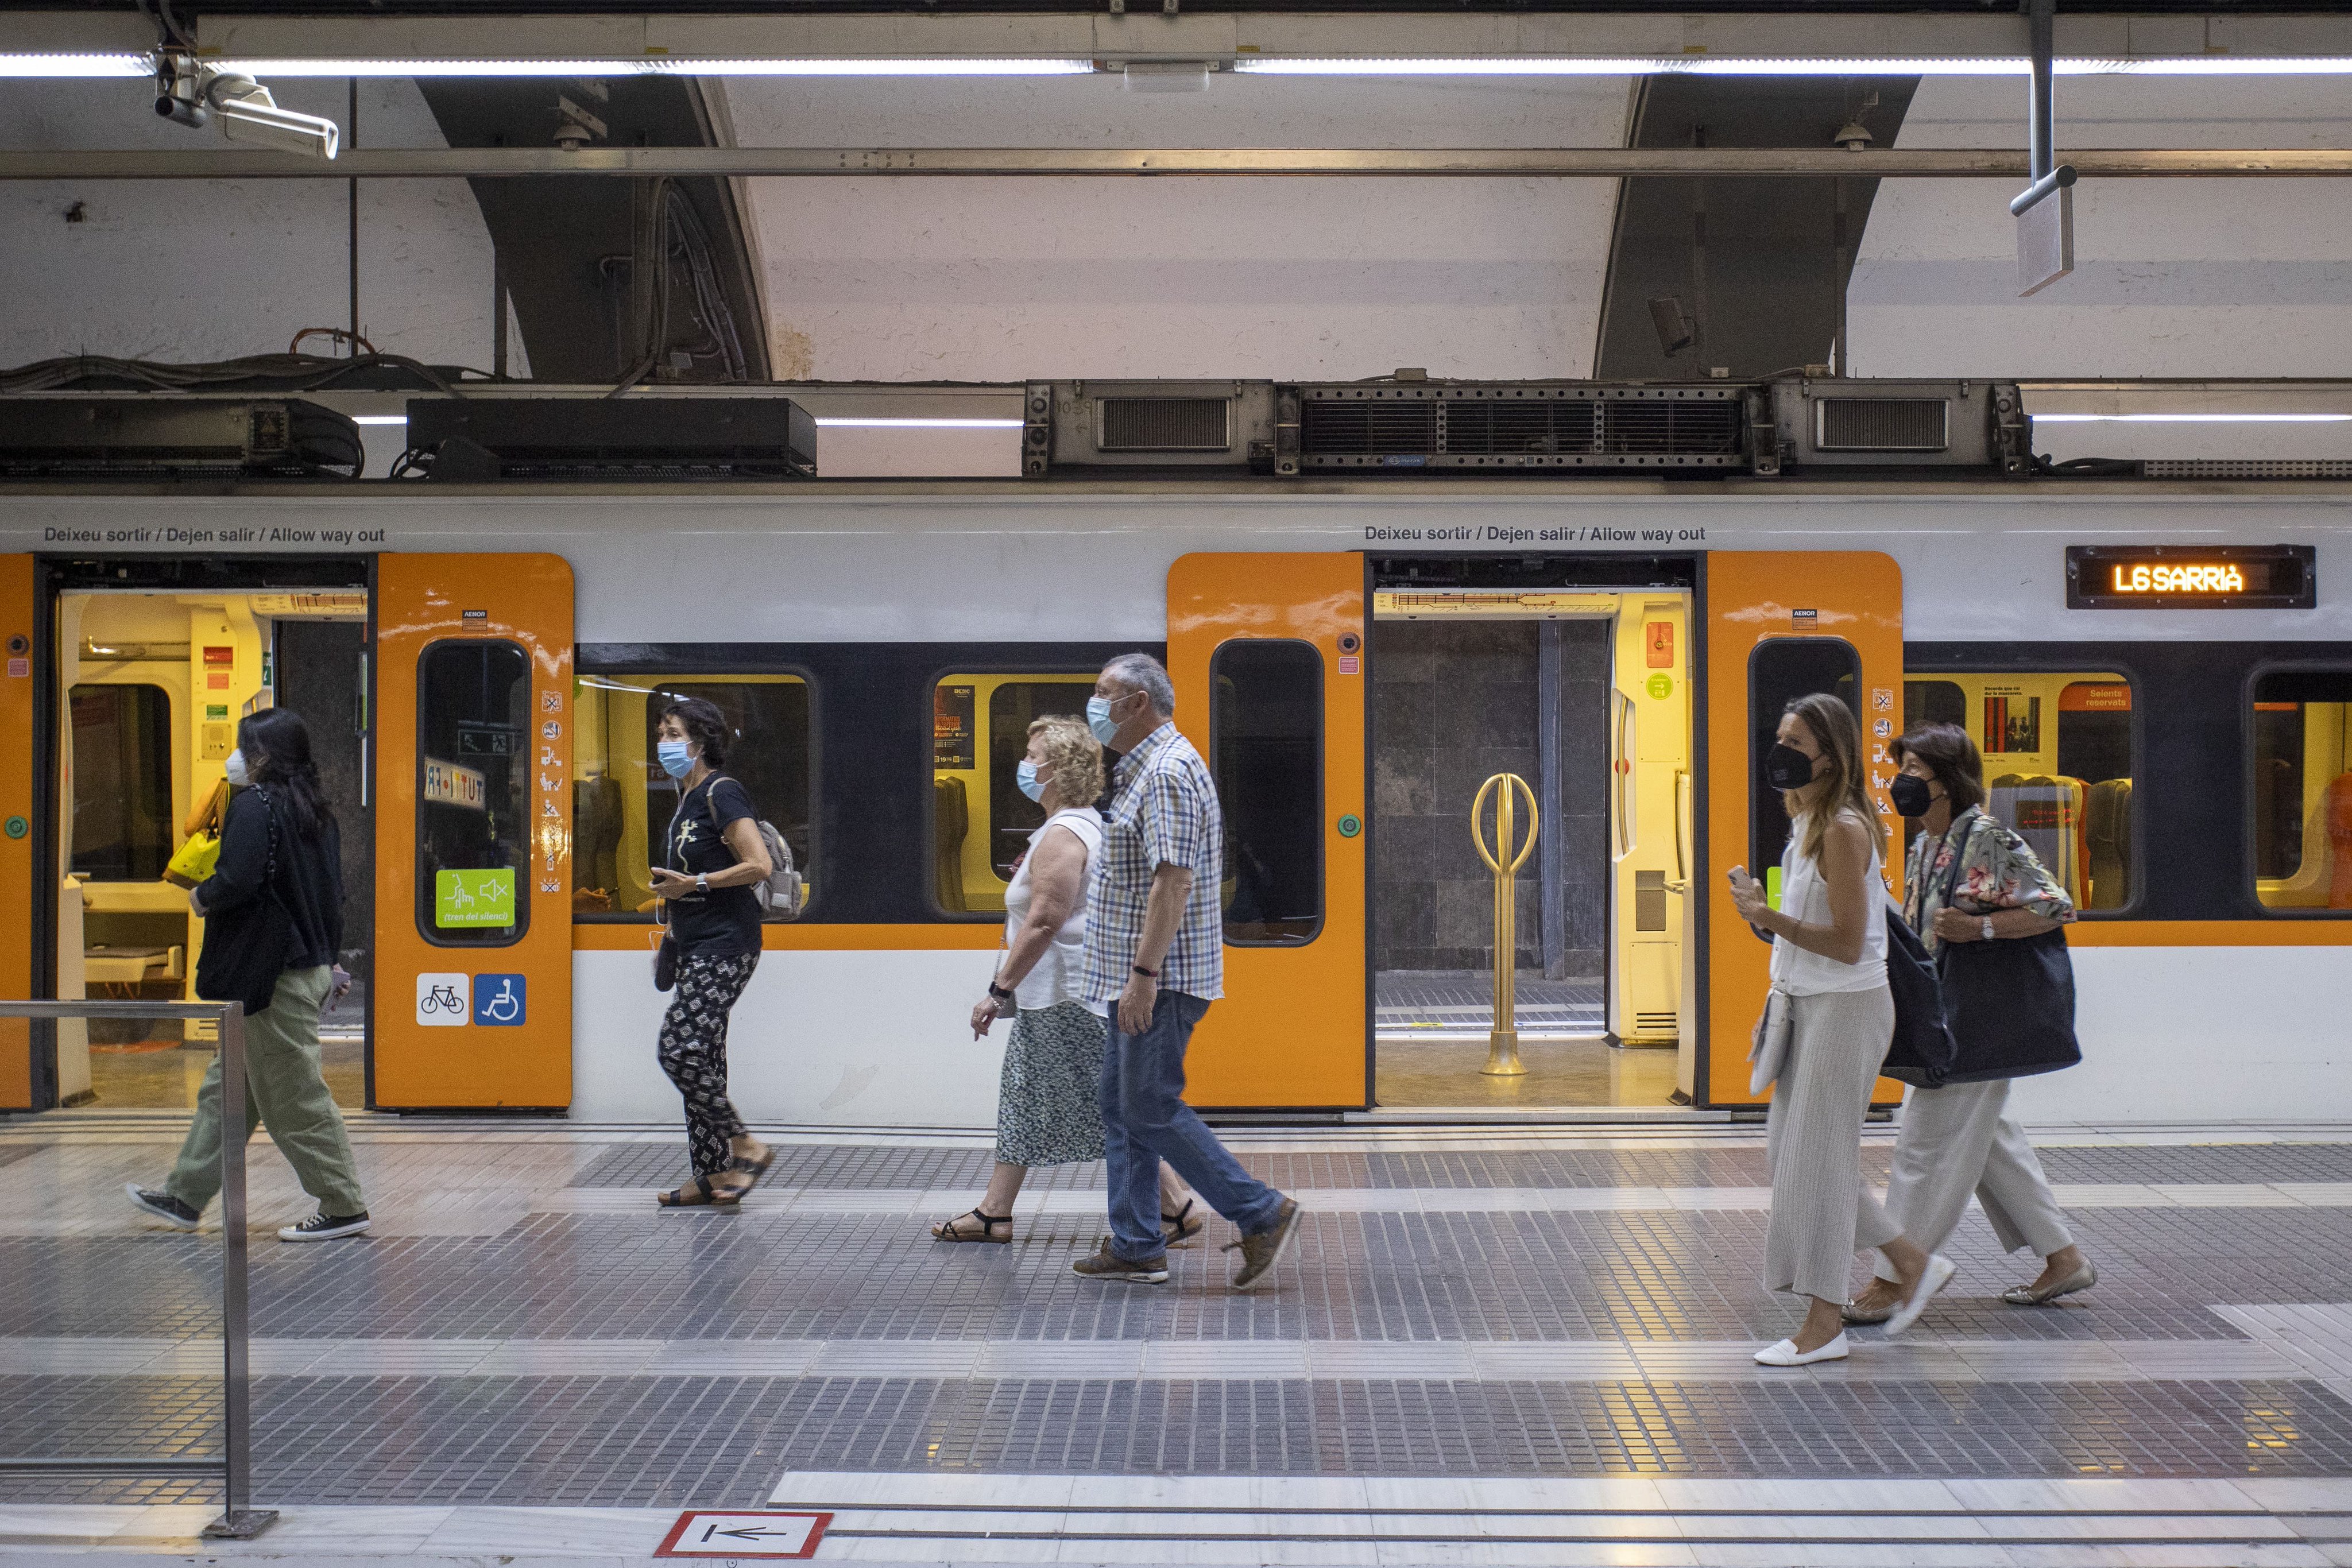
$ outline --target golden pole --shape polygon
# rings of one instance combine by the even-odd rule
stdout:
[[[1535,796],[1527,781],[1516,774],[1498,773],[1485,782],[1475,798],[1471,815],[1474,842],[1483,861],[1495,874],[1494,915],[1495,936],[1493,1021],[1488,1059],[1482,1073],[1496,1076],[1521,1076],[1527,1071],[1519,1058],[1515,1020],[1516,941],[1516,875],[1535,847],[1539,819]],[[1496,811],[1496,833],[1494,851],[1490,852],[1484,837],[1482,820],[1487,796],[1499,789]],[[1521,792],[1527,796],[1528,826],[1525,842],[1516,845],[1516,796]]]

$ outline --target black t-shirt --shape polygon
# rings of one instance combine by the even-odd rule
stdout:
[[[724,775],[714,775],[685,793],[667,830],[665,865],[689,876],[723,871],[738,863],[738,854],[723,841],[726,828],[738,821],[755,819],[751,800],[740,783]],[[739,956],[761,951],[761,910],[750,886],[712,887],[708,895],[690,895],[667,902],[667,919],[680,955]]]

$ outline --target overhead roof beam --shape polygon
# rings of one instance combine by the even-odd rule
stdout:
[[[1252,149],[1108,150],[1067,149],[824,149],[677,147],[582,148],[354,149],[331,163],[292,154],[257,150],[0,152],[0,180],[520,177],[546,175],[806,177],[818,176],[1232,176],[1583,178],[1636,176],[1913,178],[2022,177],[2030,165],[2024,150],[1659,149],[1596,148],[1467,150]],[[2352,173],[2352,149],[2244,150],[2090,150],[2070,155],[2084,178],[2200,177],[2338,177]]]

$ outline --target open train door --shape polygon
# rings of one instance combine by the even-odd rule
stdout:
[[[377,570],[376,892],[373,1103],[382,1109],[563,1109],[572,1100],[571,857],[574,588],[570,564],[552,554],[383,554]]]
[[[1779,862],[1790,826],[1778,792],[1761,781],[1760,766],[1788,700],[1816,692],[1833,692],[1857,711],[1870,765],[1872,789],[1889,831],[1890,859],[1900,852],[1899,822],[1885,802],[1885,747],[1903,726],[1902,581],[1899,566],[1883,552],[1712,552],[1706,564],[1708,841],[1702,869],[1709,915],[1707,1031],[1697,1063],[1696,1102],[1712,1107],[1753,1104],[1747,1058],[1752,1031],[1769,988],[1769,946],[1755,937],[1733,907],[1727,873],[1741,863],[1760,878]],[[1886,1103],[1901,1099],[1901,1085],[1881,1079],[1873,1099]]]
[[[1363,559],[1354,553],[1187,554],[1172,565],[1168,589],[1168,664],[1178,697],[1176,721],[1215,773],[1227,831],[1223,873],[1225,997],[1208,1012],[1188,1052],[1189,1099],[1194,1105],[1234,1108],[1362,1108],[1370,1103],[1367,1012],[1366,790]]]
[[[35,914],[45,900],[36,885],[36,838],[32,831],[36,795],[37,710],[33,655],[36,628],[35,561],[29,554],[0,555],[0,645],[5,645],[5,674],[0,674],[0,1000],[33,1000]],[[25,1019],[0,1019],[0,1111],[37,1109],[30,1023]]]

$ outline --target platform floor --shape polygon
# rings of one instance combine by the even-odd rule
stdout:
[[[1902,1343],[1868,1331],[1843,1366],[1768,1372],[1748,1357],[1796,1317],[1754,1282],[1767,1215],[1762,1144],[1753,1129],[1253,1131],[1234,1139],[1252,1167],[1297,1194],[1309,1214],[1294,1264],[1261,1294],[1228,1292],[1220,1224],[1160,1287],[1088,1285],[1066,1268],[1102,1231],[1098,1167],[1040,1174],[1009,1248],[933,1244],[923,1223],[971,1204],[989,1154],[972,1136],[795,1134],[743,1213],[656,1213],[649,1194],[684,1172],[676,1134],[521,1123],[359,1121],[357,1139],[379,1228],[368,1240],[291,1248],[269,1232],[309,1210],[276,1154],[256,1145],[253,1278],[257,1499],[287,1517],[253,1544],[198,1543],[207,1483],[0,1479],[0,1557],[646,1563],[684,1510],[802,1509],[832,1516],[816,1556],[905,1563],[2352,1564],[2352,1128],[2050,1129],[2043,1155],[2104,1280],[2063,1308],[2011,1310],[1991,1298],[2028,1271],[1970,1215],[1953,1291]],[[172,1118],[67,1114],[0,1123],[0,1454],[207,1452],[215,1439],[218,1234],[164,1232],[121,1204],[120,1184],[161,1176],[177,1138]],[[1861,1160],[1882,1175],[1892,1139],[1877,1134]]]

